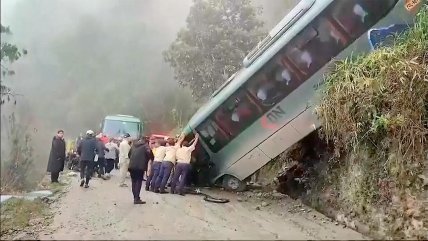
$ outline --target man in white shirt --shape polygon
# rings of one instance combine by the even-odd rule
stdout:
[[[171,193],[174,194],[176,193],[180,195],[184,196],[184,191],[183,189],[186,182],[187,177],[190,171],[191,167],[190,161],[192,156],[191,155],[194,150],[199,138],[199,134],[196,134],[192,144],[188,143],[187,141],[183,141],[181,146],[176,152],[176,157],[177,161],[173,178],[171,182]],[[178,189],[176,187],[178,182]]]
[[[115,143],[113,138],[110,138],[109,142],[105,144],[105,147],[109,150],[105,152],[106,166],[106,174],[109,178],[110,174],[110,173],[114,168],[114,163],[117,157],[117,155],[116,151],[120,150],[119,149],[117,144]]]
[[[131,148],[130,143],[129,145],[130,139],[130,134],[126,133],[123,138],[123,141],[120,143],[119,148],[119,161],[120,175],[120,179],[119,186],[122,187],[127,187],[127,185],[125,182],[126,177],[128,170],[130,160],[129,157],[129,152]]]
[[[163,193],[161,194],[168,193],[165,191],[167,182],[171,174],[172,168],[174,167],[176,160],[176,151],[180,148],[181,144],[184,139],[184,135],[181,135],[176,144],[172,138],[168,140],[166,145],[165,156],[160,168],[159,175],[155,183],[155,192],[158,193]]]
[[[159,140],[155,142],[154,152],[154,159],[151,167],[152,169],[147,179],[146,184],[145,190],[155,192],[155,183],[158,178],[162,162],[164,160],[166,152],[166,141],[164,140]]]

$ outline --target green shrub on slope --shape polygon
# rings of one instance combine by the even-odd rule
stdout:
[[[338,63],[330,75],[326,79],[323,89],[323,97],[317,110],[326,139],[334,143],[336,150],[335,162],[338,166],[335,184],[343,206],[347,207],[362,217],[374,219],[376,214],[383,213],[383,217],[377,226],[391,236],[406,238],[413,237],[426,238],[428,221],[426,211],[422,202],[423,184],[421,176],[427,164],[428,143],[428,11],[425,6],[419,13],[414,28],[402,36],[398,37],[394,46],[380,49],[369,54],[352,60],[348,59]]]

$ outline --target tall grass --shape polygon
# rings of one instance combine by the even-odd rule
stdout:
[[[2,155],[1,163],[0,194],[26,191],[36,186],[37,182],[34,181],[33,149],[31,141],[31,136],[26,132],[26,128],[18,124],[13,113],[9,118],[8,133],[8,139],[10,147],[10,153],[6,157]]]
[[[366,56],[345,60],[337,64],[331,74],[327,76],[322,92],[323,98],[317,110],[323,129],[323,133],[328,141],[333,142],[336,148],[335,165],[339,166],[338,173],[334,181],[343,205],[347,205],[351,210],[368,219],[374,219],[374,214],[383,213],[387,218],[380,220],[378,227],[393,237],[404,238],[427,238],[428,226],[427,214],[422,202],[423,184],[420,177],[427,164],[428,146],[428,9],[425,5],[418,15],[415,26],[405,34],[396,38],[394,46],[379,49]]]

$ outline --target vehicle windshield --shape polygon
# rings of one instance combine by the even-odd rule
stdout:
[[[132,138],[136,138],[139,136],[140,128],[140,123],[136,122],[130,122],[115,120],[105,120],[104,123],[103,129],[103,133],[110,137],[118,137],[124,135],[125,133],[129,133],[130,134]]]

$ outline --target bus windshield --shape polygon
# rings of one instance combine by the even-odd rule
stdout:
[[[103,133],[110,137],[119,137],[125,134],[125,133],[129,133],[130,134],[132,138],[137,138],[139,137],[140,129],[140,123],[136,122],[131,122],[115,120],[105,120],[104,122],[103,129]]]

